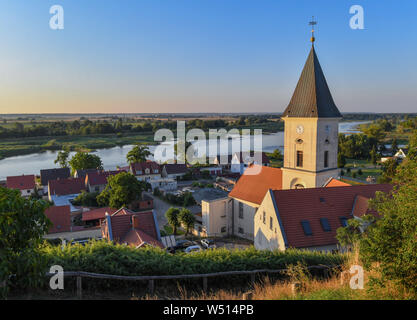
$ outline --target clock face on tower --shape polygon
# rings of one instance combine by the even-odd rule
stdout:
[[[303,126],[302,125],[298,125],[296,129],[296,131],[298,134],[302,134],[304,130]]]

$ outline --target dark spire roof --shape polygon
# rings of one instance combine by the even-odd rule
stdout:
[[[283,114],[283,117],[304,117],[323,118],[342,117],[342,116],[335,104],[332,97],[322,70],[316,54],[313,45],[310,52],[293,95],[289,104]]]

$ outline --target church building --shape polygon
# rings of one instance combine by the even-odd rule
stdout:
[[[309,188],[322,187],[329,179],[339,177],[339,172],[337,165],[338,143],[338,123],[342,116],[335,104],[332,97],[315,51],[313,38],[313,44],[291,100],[284,112],[282,118],[285,122],[284,141],[284,161],[282,169],[283,175],[282,189]]]

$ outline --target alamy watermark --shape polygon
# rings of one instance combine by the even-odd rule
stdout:
[[[359,29],[363,30],[364,28],[364,10],[362,6],[360,5],[352,5],[350,8],[349,13],[354,15],[350,18],[349,24],[351,29]]]
[[[49,12],[52,16],[49,21],[49,25],[52,30],[63,30],[64,28],[64,10],[62,6],[60,5],[53,5],[52,7],[51,5]]]
[[[254,164],[262,165],[262,129],[253,129],[253,136],[250,129],[238,129],[234,128],[229,130],[223,128],[217,129],[209,129],[208,134],[201,129],[197,128],[192,128],[186,132],[185,121],[177,121],[176,138],[173,131],[168,129],[161,129],[156,132],[153,140],[160,143],[154,151],[154,160],[160,163],[195,164],[212,164],[225,165],[229,164],[229,154],[233,155],[237,154],[240,158],[239,161],[247,165]],[[259,173],[261,169],[260,166],[253,166],[245,173],[254,175]]]
[[[55,274],[51,276],[49,283],[50,287],[52,290],[56,290],[58,289],[63,290],[64,288],[64,270],[62,266],[58,265],[54,265],[50,267],[50,269],[49,274]]]

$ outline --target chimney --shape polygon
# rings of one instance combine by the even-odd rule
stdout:
[[[137,215],[132,215],[132,228],[134,229],[138,229],[140,227],[139,218]]]

